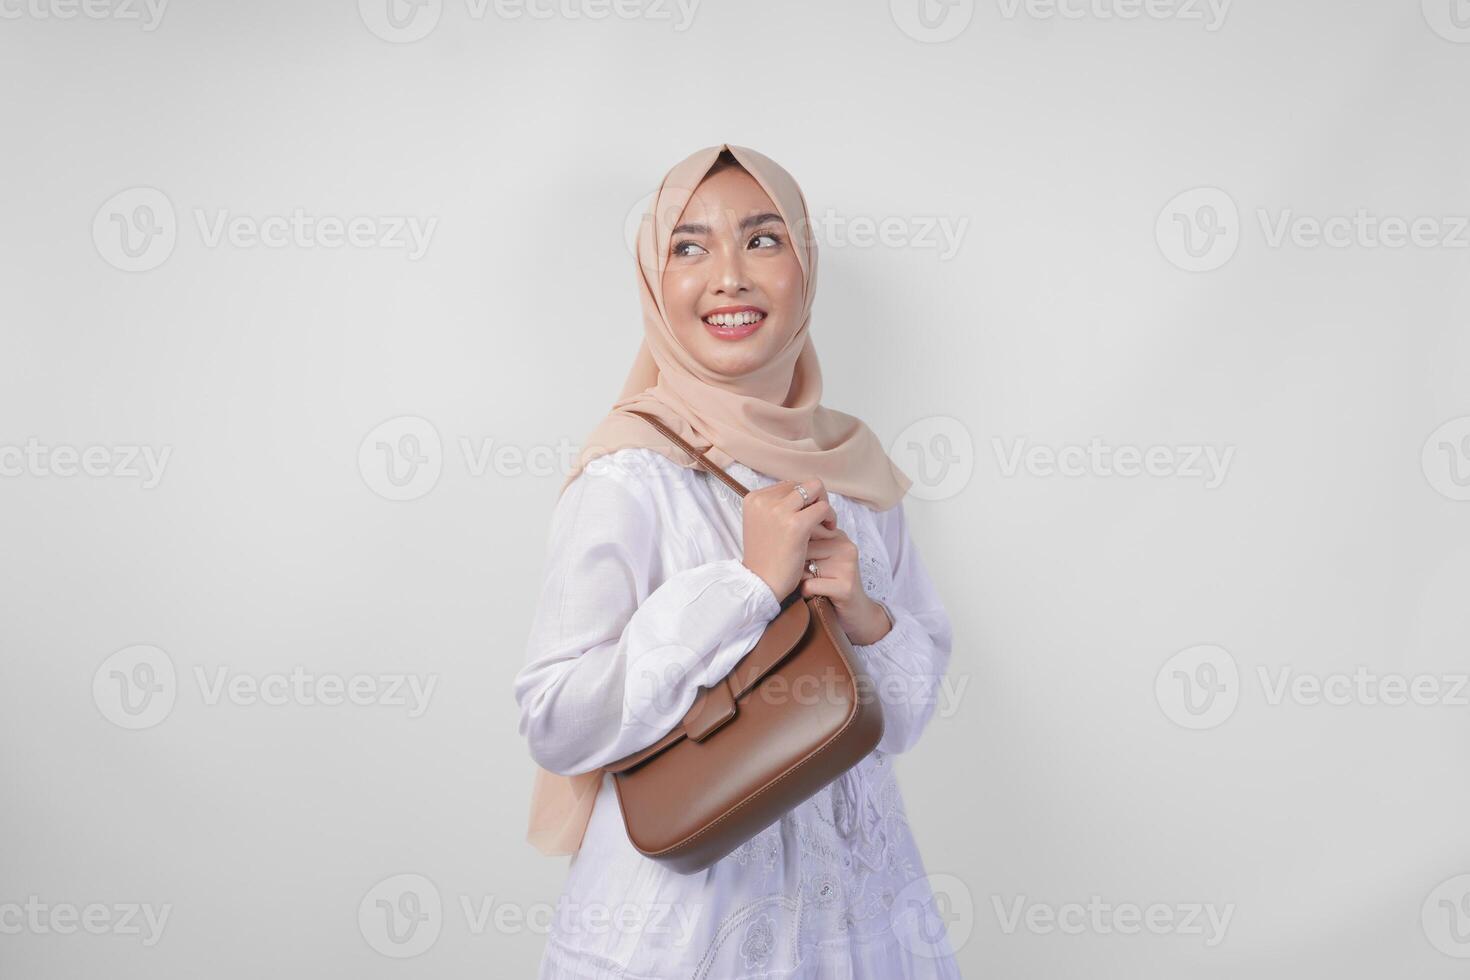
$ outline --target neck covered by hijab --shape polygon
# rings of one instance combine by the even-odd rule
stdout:
[[[793,177],[777,163],[753,149],[725,144],[699,150],[672,168],[664,178],[640,224],[637,242],[637,263],[643,315],[643,339],[619,397],[589,437],[562,487],[563,491],[595,458],[629,447],[649,448],[686,467],[698,465],[631,410],[652,414],[722,468],[735,460],[778,480],[820,479],[828,489],[877,510],[886,510],[902,499],[912,482],[889,457],[875,434],[858,418],[820,405],[823,376],[809,329],[818,271],[816,241],[805,197]],[[675,228],[700,183],[725,150],[760,184],[783,220],[803,273],[804,295],[797,326],[780,349],[759,368],[738,376],[721,375],[704,366],[680,343],[670,321],[661,287]],[[579,847],[602,778],[599,771],[564,777],[537,770],[528,840],[545,854],[570,854]]]

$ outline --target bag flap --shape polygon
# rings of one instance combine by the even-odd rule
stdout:
[[[790,654],[797,646],[809,628],[811,616],[809,603],[799,596],[772,620],[754,647],[736,664],[726,679],[732,693],[737,699],[746,693]]]
[[[747,693],[791,654],[806,634],[811,623],[811,613],[808,600],[797,595],[768,625],[755,645],[736,665],[720,684],[728,687],[731,697],[737,699]],[[623,772],[651,758],[687,736],[687,732],[708,724],[702,719],[709,696],[709,688],[702,688],[678,726],[653,744],[604,767],[605,771],[615,773]]]

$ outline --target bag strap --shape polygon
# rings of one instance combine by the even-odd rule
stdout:
[[[695,460],[699,465],[722,481],[739,496],[743,497],[749,492],[747,488],[728,474],[725,470],[712,462],[702,453],[695,449],[686,441],[671,430],[658,417],[639,411],[628,409],[631,414],[641,417]]]

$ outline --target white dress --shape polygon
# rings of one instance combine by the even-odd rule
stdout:
[[[773,978],[887,980],[960,976],[906,817],[891,756],[912,749],[933,713],[951,649],[951,624],[908,532],[902,502],[881,513],[829,491],[840,529],[858,545],[864,590],[887,605],[896,623],[878,643],[856,647],[884,704],[885,730],[878,749],[828,787],[705,871],[684,876],[640,855],[628,841],[609,774],[604,776],[588,828],[552,917],[539,977],[638,980]],[[642,448],[625,448],[598,459],[569,485],[556,506],[549,536],[549,563],[523,668],[513,685],[532,756],[545,770],[565,774],[589,771],[643,748],[677,725],[702,686],[721,678],[754,644],[781,606],[769,586],[742,564],[741,499],[714,477]],[[751,490],[777,481],[736,462],[726,470]]]

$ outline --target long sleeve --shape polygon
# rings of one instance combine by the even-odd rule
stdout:
[[[781,605],[769,586],[737,558],[710,561],[670,574],[654,587],[662,571],[657,535],[681,533],[678,528],[659,527],[653,500],[643,481],[659,479],[648,467],[622,466],[612,457],[604,457],[604,464],[579,476],[564,492],[553,515],[548,551],[548,566],[523,665],[513,687],[520,710],[520,732],[527,737],[532,756],[541,767],[561,776],[590,771],[647,746],[672,729],[691,706],[700,687],[720,679],[756,642]]]
[[[885,731],[877,750],[891,754],[905,752],[914,747],[935,711],[952,648],[952,627],[942,602],[910,535],[902,501],[890,508],[874,515],[891,562],[892,585],[888,596],[872,596],[886,604],[894,621],[888,633],[871,645],[854,645],[874,683],[884,709]]]

